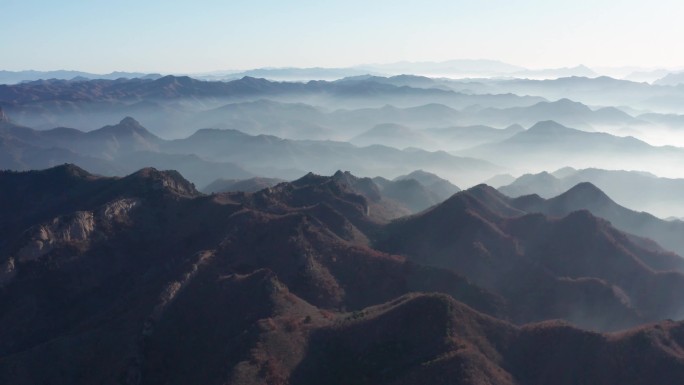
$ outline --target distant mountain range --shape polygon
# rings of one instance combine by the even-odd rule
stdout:
[[[511,124],[518,124],[529,126],[541,121],[552,120],[565,125],[587,130],[593,130],[609,126],[624,127],[632,125],[645,125],[646,123],[635,118],[624,112],[612,107],[606,107],[593,110],[584,104],[565,99],[561,99],[553,102],[540,102],[532,106],[504,108],[486,108],[473,112],[461,120],[467,123],[487,125],[498,127],[505,127]]]
[[[195,78],[205,80],[233,80],[247,76],[279,81],[338,80],[346,77],[366,75],[388,75],[419,74],[437,76],[470,77],[510,76],[536,78],[553,78],[567,76],[598,76],[595,72],[583,65],[570,68],[532,70],[494,60],[452,60],[443,62],[402,62],[383,64],[362,65],[353,67],[341,68],[324,68],[320,67],[304,68],[291,67],[275,68],[259,68],[247,70],[231,70],[192,74],[187,74]],[[29,81],[53,79],[68,80],[90,79],[155,78],[162,77],[158,74],[149,74],[134,72],[114,72],[107,74],[95,74],[86,72],[62,70],[52,71],[0,71],[0,84],[13,84]]]
[[[667,249],[675,252],[680,255],[684,255],[684,241],[681,236],[684,231],[684,222],[659,219],[650,214],[631,210],[617,204],[602,191],[589,182],[582,182],[559,195],[546,200],[535,194],[517,197],[510,205],[526,212],[539,212],[549,216],[562,217],[578,210],[588,210],[597,216],[607,219],[617,228],[632,234],[651,239]]]
[[[470,185],[488,175],[495,175],[501,168],[493,164],[475,159],[454,156],[443,152],[433,152],[417,149],[400,150],[383,146],[357,147],[345,142],[287,140],[272,136],[253,136],[234,130],[203,129],[186,138],[168,141],[153,135],[132,118],[125,118],[118,124],[87,132],[62,128],[39,131],[7,122],[0,122],[0,143],[5,150],[0,168],[18,170],[49,167],[67,162],[74,162],[92,171],[105,175],[121,175],[146,166],[179,170],[189,176],[194,183],[203,186],[219,178],[235,179],[258,175],[290,179],[302,175],[306,169],[330,173],[340,169],[349,168],[362,175],[399,175],[418,169],[424,169]]]
[[[569,76],[556,79],[541,80],[527,79],[469,79],[442,81],[442,84],[450,84],[450,88],[456,91],[479,94],[488,93],[504,93],[508,92],[520,95],[534,95],[543,97],[549,100],[555,100],[566,98],[589,105],[608,106],[627,106],[640,110],[649,110],[653,112],[670,113],[684,113],[681,107],[684,96],[684,88],[616,79],[604,76],[596,77]]]
[[[680,85],[684,83],[684,72],[676,72],[672,73],[669,73],[654,82],[654,84],[658,85],[669,86],[676,86]]]
[[[136,78],[149,79],[156,79],[163,76],[159,74],[151,74],[132,72],[121,72],[117,71],[106,74],[95,74],[86,72],[61,70],[53,71],[35,71],[31,70],[21,71],[12,71],[0,70],[0,84],[15,84],[30,81],[54,79],[65,80],[80,80],[103,79],[114,80],[123,78],[130,79]]]
[[[582,182],[590,182],[598,187],[621,204],[635,210],[649,212],[664,218],[671,216],[684,216],[684,206],[681,202],[681,198],[684,193],[684,180],[680,179],[659,178],[652,174],[646,172],[596,169],[594,168],[578,170],[570,168],[564,168],[552,173],[544,172],[537,174],[526,174],[514,180],[499,188],[502,193],[514,197],[531,194],[537,194],[544,198],[550,198],[560,194],[575,185]]]
[[[398,216],[421,211],[443,201],[460,190],[458,187],[434,174],[421,170],[417,170],[409,174],[400,176],[393,180],[389,180],[382,177],[368,178],[358,178],[347,172],[343,172],[338,170],[332,178],[346,185],[355,192],[365,196],[371,201],[381,201],[386,205],[391,206]],[[206,186],[202,191],[206,193],[237,192],[253,193],[268,188],[273,188],[286,181],[281,179],[253,177],[248,179],[238,180],[219,179]]]
[[[533,170],[538,173],[544,169],[555,169],[567,166],[578,168],[586,168],[593,167],[609,169],[619,167],[625,169],[642,169],[646,167],[668,176],[679,175],[676,165],[684,161],[684,152],[683,148],[668,146],[656,147],[632,137],[618,137],[606,133],[588,132],[566,127],[553,121],[547,121],[538,123],[526,130],[501,141],[485,144],[467,150],[456,152],[460,155],[492,160],[520,170]]]
[[[314,139],[349,140],[379,126],[411,129],[397,133],[396,146],[407,147],[406,142],[415,141],[425,149],[453,151],[484,143],[475,139],[453,140],[459,136],[447,135],[422,139],[422,134],[409,132],[416,129],[427,130],[433,134],[446,127],[485,126],[502,129],[514,125],[530,126],[540,121],[553,120],[570,127],[591,131],[606,131],[620,136],[631,135],[655,144],[669,143],[663,138],[675,138],[674,144],[683,145],[684,112],[664,114],[623,107],[593,107],[558,95],[571,94],[582,100],[599,96],[608,96],[598,104],[613,105],[615,101],[630,103],[635,100],[625,100],[625,95],[650,96],[648,100],[677,100],[679,89],[610,79],[565,78],[550,82],[480,80],[467,82],[404,75],[395,77],[361,76],[332,82],[314,81],[305,83],[277,82],[247,77],[229,82],[208,82],[185,77],[168,76],[155,80],[136,79],[96,80],[76,82],[55,80],[31,82],[12,86],[0,85],[0,105],[16,123],[40,129],[48,129],[61,126],[87,130],[117,121],[126,116],[133,116],[157,135],[167,138],[185,137],[202,128],[229,128],[252,134],[267,134],[292,139]],[[367,137],[357,137],[359,144],[382,144],[375,133],[369,132]],[[542,95],[554,101],[535,96],[517,96],[509,92]]]
[[[502,108],[533,105],[545,99],[535,97],[522,97],[514,95],[469,95],[438,87],[433,88],[411,87],[404,85],[406,78],[384,81],[376,81],[372,78],[359,81],[339,81],[335,82],[315,81],[304,83],[271,81],[247,77],[229,82],[207,82],[185,77],[166,76],[156,80],[135,79],[97,80],[79,82],[56,80],[31,82],[15,85],[0,85],[0,106],[18,123],[42,129],[64,126],[85,130],[104,125],[127,116],[135,116],[155,132],[168,137],[188,135],[196,129],[210,127],[222,122],[230,128],[243,124],[254,131],[262,130],[282,117],[272,114],[279,111],[286,114],[285,120],[270,130],[286,129],[293,125],[300,126],[299,135],[312,134],[320,124],[292,114],[297,110],[321,108],[331,111],[345,109],[349,110],[380,109],[389,105],[399,109],[428,105],[442,105],[446,108],[459,109],[474,105]],[[243,104],[264,100],[288,104],[268,107],[274,111],[259,111],[260,105]],[[379,121],[374,124],[400,122],[397,117],[392,121]],[[439,125],[454,124],[441,118]],[[256,111],[260,113],[249,116]]]
[[[594,77],[599,75],[584,65],[573,67],[541,69],[528,69],[494,60],[451,60],[442,62],[402,62],[360,66],[359,68],[378,73],[383,73],[391,75],[408,74],[415,74],[438,77],[468,78],[479,77],[514,77],[540,79],[554,78],[572,76],[579,76]]]

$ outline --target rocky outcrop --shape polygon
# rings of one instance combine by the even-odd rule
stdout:
[[[10,257],[5,261],[0,264],[0,288],[4,286],[12,280],[16,274],[15,259]]]
[[[38,259],[53,250],[56,245],[71,243],[81,243],[86,242],[95,228],[94,216],[92,212],[80,211],[71,215],[63,217],[55,218],[52,222],[40,225],[33,229],[30,240],[16,253],[19,262],[26,262]]]
[[[86,245],[90,240],[93,233],[102,225],[110,225],[114,223],[124,223],[128,221],[131,210],[140,204],[140,200],[128,198],[114,201],[105,205],[95,212],[89,211],[78,211],[72,214],[58,217],[47,223],[42,224],[30,229],[28,239],[19,249],[16,254],[19,263],[35,260],[45,255],[57,247],[69,244],[74,245]]]

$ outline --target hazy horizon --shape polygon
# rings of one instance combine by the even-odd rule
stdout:
[[[284,4],[275,1],[237,2],[204,1],[182,4],[153,1],[138,4],[128,0],[116,3],[65,1],[57,5],[44,0],[28,1],[7,0],[2,3],[7,19],[0,25],[0,41],[8,54],[0,62],[0,69],[14,71],[34,69],[39,71],[63,69],[99,73],[116,71],[178,73],[198,73],[271,67],[312,67],[335,68],[377,63],[443,61],[458,59],[482,59],[497,60],[532,69],[572,67],[582,64],[594,68],[606,67],[677,68],[684,66],[684,52],[675,49],[684,27],[678,20],[684,4],[670,0],[646,3],[631,0],[617,5],[606,0],[572,2],[526,0],[515,4],[499,1],[484,4],[465,1],[431,1],[420,6],[386,1],[368,2],[355,1],[318,3],[310,1]]]

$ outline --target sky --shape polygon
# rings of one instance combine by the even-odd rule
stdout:
[[[0,0],[2,19],[0,23],[0,70],[47,70],[66,69],[102,73],[129,71],[169,73],[197,73],[221,70],[269,67],[339,67],[401,61],[444,61],[454,59],[491,59],[531,68],[553,68],[580,65],[614,67],[680,68],[684,66],[684,50],[680,49],[684,31],[684,3],[680,0],[591,0],[425,0],[421,1],[353,0],[338,1],[214,0],[177,1],[173,0]]]

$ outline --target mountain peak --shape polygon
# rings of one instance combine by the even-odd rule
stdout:
[[[163,191],[169,192],[175,195],[190,197],[194,197],[200,195],[193,184],[185,179],[179,172],[172,170],[161,171],[151,167],[146,167],[124,178],[124,180],[128,180],[143,187],[143,190]]]
[[[83,179],[93,177],[89,172],[74,164],[68,163],[56,166],[41,172],[48,174],[57,175],[61,175],[65,176],[69,178],[78,178]]]
[[[552,199],[553,201],[560,202],[564,202],[568,204],[573,201],[572,207],[596,207],[614,203],[609,196],[593,184],[589,182],[581,182],[568,190],[564,193]]]
[[[418,169],[408,174],[399,176],[394,179],[395,180],[410,179],[414,179],[418,180],[423,179],[431,179],[435,181],[442,179],[440,178],[435,174],[425,171],[421,169]]]
[[[292,185],[298,187],[305,186],[313,184],[319,184],[323,182],[329,178],[327,177],[316,174],[312,172],[308,172],[308,173],[300,178],[295,180],[291,182]]]
[[[554,134],[566,132],[573,129],[564,126],[552,120],[545,121],[541,121],[535,124],[526,131],[528,132],[537,134],[554,133]]]
[[[138,121],[133,118],[129,116],[127,116],[120,121],[119,125],[129,126],[142,127],[142,126]]]
[[[566,192],[566,193],[571,194],[582,194],[586,196],[597,197],[595,198],[604,197],[608,196],[600,189],[596,186],[590,182],[580,182]]]
[[[118,136],[134,134],[139,136],[153,143],[160,140],[157,136],[153,134],[132,117],[126,117],[118,123],[119,124],[106,126],[90,132],[89,135],[111,135]]]

